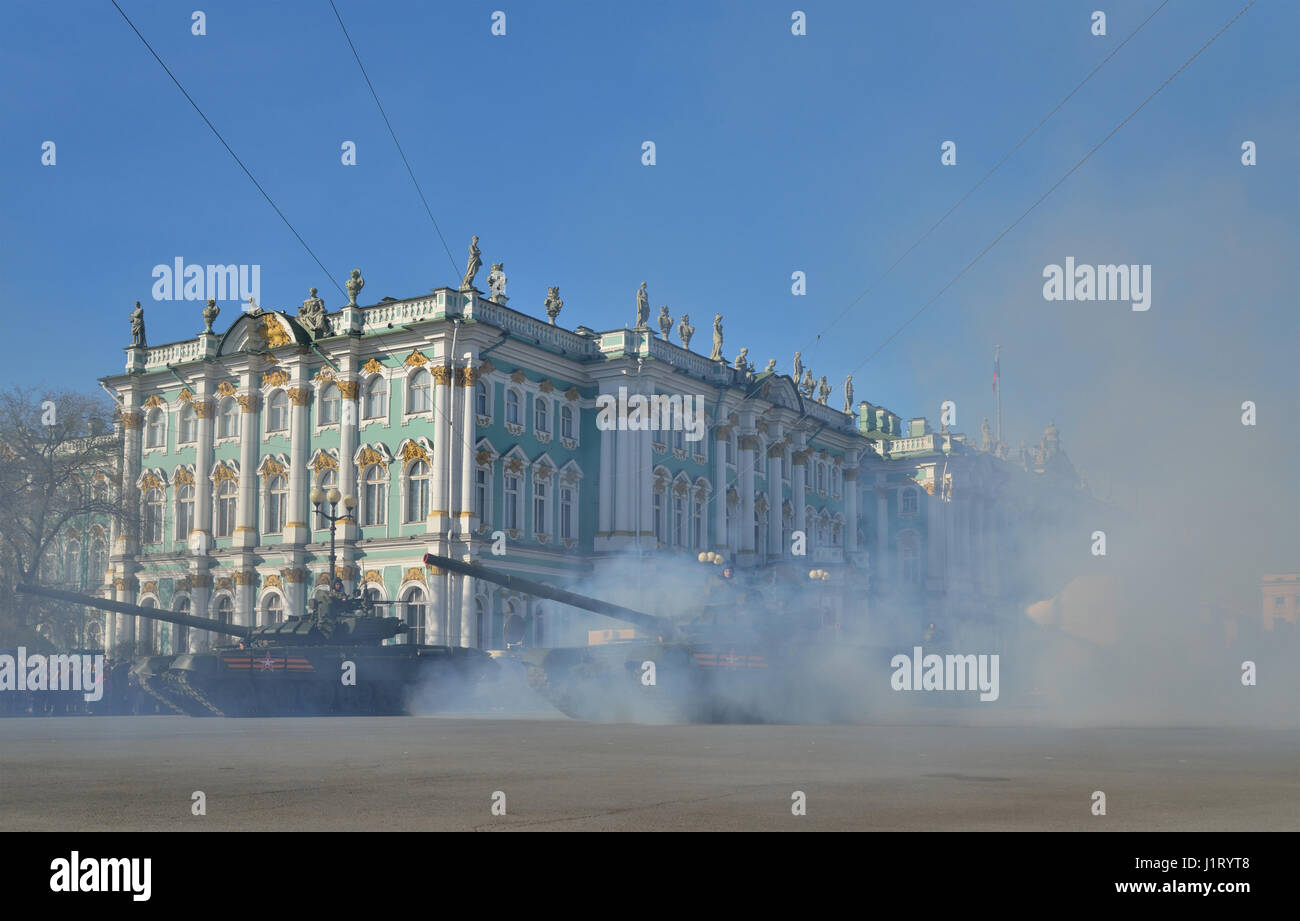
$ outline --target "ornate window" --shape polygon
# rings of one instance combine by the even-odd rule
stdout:
[[[521,425],[521,397],[519,391],[512,389],[508,389],[505,396],[506,420],[507,424]]]
[[[665,543],[664,515],[665,495],[665,490],[661,487],[654,490],[652,499],[653,525],[654,536],[658,544]]]
[[[536,478],[533,484],[534,507],[533,512],[533,529],[536,534],[549,534],[551,530],[550,526],[549,505],[549,483],[546,479]]]
[[[106,543],[103,539],[97,538],[91,542],[89,561],[89,577],[94,584],[101,581],[106,570],[108,556]]]
[[[328,382],[319,390],[319,416],[318,421],[320,425],[333,425],[339,423],[340,411],[340,394],[337,385],[333,382]]]
[[[268,433],[288,431],[289,425],[289,407],[288,398],[284,391],[276,390],[267,401],[267,418],[266,427]]]
[[[147,416],[145,446],[147,448],[161,448],[165,446],[165,419],[163,411],[158,407],[150,410]]]
[[[549,401],[545,397],[537,396],[534,399],[535,416],[534,425],[535,431],[539,433],[549,433]]]
[[[327,494],[331,488],[338,487],[338,476],[335,470],[323,470],[317,478],[317,485],[321,488],[322,492]],[[330,521],[324,514],[329,510],[328,500],[321,504],[320,510],[317,514],[317,520],[316,529],[329,529]]]
[[[214,524],[215,536],[221,538],[229,537],[233,534],[236,522],[236,503],[237,485],[234,479],[224,479],[219,484],[214,495],[215,507]]]
[[[188,628],[181,626],[172,626],[174,638],[172,647],[168,652],[175,653],[183,653],[188,650]],[[181,596],[173,599],[173,612],[189,615],[191,611],[191,602],[189,596]]]
[[[816,486],[817,492],[824,495],[826,492],[826,463],[818,461],[816,467]]]
[[[489,479],[489,470],[483,467],[477,467],[474,473],[474,512],[479,521],[486,524],[487,518]]]
[[[486,381],[480,379],[475,382],[475,400],[476,414],[481,417],[489,418],[491,414],[491,408],[489,394],[489,386]]]
[[[430,511],[430,493],[431,475],[429,463],[416,459],[408,468],[406,504],[406,523],[420,523],[426,520]]]
[[[288,491],[287,482],[285,476],[273,476],[267,481],[266,516],[264,532],[268,534],[278,534],[283,532],[286,522]]]
[[[381,464],[373,464],[365,470],[361,522],[363,526],[377,526],[386,524],[387,492],[388,485],[386,471]]]
[[[218,405],[217,438],[232,438],[238,435],[238,405],[233,397],[224,397]]]
[[[216,601],[214,612],[215,619],[222,623],[228,624],[232,622],[233,616],[233,601],[230,595],[224,593]]]
[[[402,597],[404,619],[408,629],[403,642],[416,645],[424,645],[426,636],[426,602],[423,590],[413,585]]]
[[[190,532],[194,529],[195,493],[195,487],[188,485],[181,485],[177,491],[177,501],[175,539],[182,541],[188,539]]]
[[[164,497],[161,489],[153,488],[146,492],[144,498],[143,532],[142,539],[144,543],[160,543],[163,539],[163,527]]]
[[[282,623],[284,616],[284,600],[277,592],[269,592],[263,604],[262,623],[265,625]]]
[[[189,444],[197,441],[197,418],[193,405],[189,403],[183,403],[178,414],[178,444]]]
[[[906,584],[918,584],[920,579],[919,542],[915,532],[906,531],[899,537],[900,551],[901,581]]]
[[[561,434],[562,438],[572,439],[575,437],[574,432],[575,428],[574,423],[574,411],[572,406],[568,405],[564,405],[561,409]]]
[[[919,497],[916,489],[912,487],[906,487],[899,491],[899,511],[900,517],[913,517],[918,514],[919,504]]]
[[[575,490],[569,486],[561,486],[559,493],[559,515],[560,537],[564,540],[570,540],[575,539],[577,531],[575,517],[576,506],[575,499]]]
[[[673,526],[672,524],[673,544],[678,547],[686,547],[686,533],[685,512],[686,498],[685,493],[674,492],[672,503]]]
[[[423,368],[419,368],[410,375],[407,382],[407,414],[413,413],[430,412],[432,408],[432,381],[429,372]]]
[[[704,512],[706,493],[701,489],[697,488],[691,510],[692,520],[692,546],[696,549],[701,549],[705,546]]]
[[[382,374],[376,374],[370,378],[366,385],[363,407],[363,419],[380,419],[386,417],[388,412],[388,383]]]
[[[80,562],[81,550],[80,543],[75,540],[70,540],[65,548],[64,561],[64,582],[80,584]]]
[[[508,474],[504,475],[504,498],[503,524],[506,530],[519,530],[519,522],[520,480],[518,476]]]

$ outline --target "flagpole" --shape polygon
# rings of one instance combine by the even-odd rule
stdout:
[[[1000,345],[995,345],[995,381],[996,385],[995,392],[996,421],[995,448],[1002,443],[1001,432],[1002,413],[1001,406],[1000,353]]]

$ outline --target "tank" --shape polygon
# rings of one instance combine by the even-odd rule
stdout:
[[[600,614],[626,625],[585,646],[521,649],[523,621],[505,626],[507,649],[496,654],[505,664],[522,671],[529,685],[564,714],[582,720],[661,722],[824,722],[862,719],[870,713],[873,693],[869,679],[888,674],[891,649],[856,644],[840,636],[834,625],[823,624],[818,612],[776,610],[761,597],[720,579],[709,596],[669,619],[456,559],[426,553],[425,564],[498,584],[505,588]]]
[[[384,644],[408,630],[400,618],[376,614],[375,603],[361,596],[347,598],[340,591],[312,601],[304,613],[288,615],[283,622],[251,627],[38,586],[18,585],[19,592],[216,633],[234,640],[205,652],[138,657],[129,665],[129,681],[158,702],[162,711],[199,716],[390,715],[406,714],[417,702],[420,710],[445,708],[460,699],[498,669],[490,654],[478,649],[432,645]]]

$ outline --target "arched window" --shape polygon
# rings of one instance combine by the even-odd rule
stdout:
[[[75,540],[70,540],[65,548],[64,569],[64,581],[69,583],[80,584],[81,578],[81,547],[79,542]]]
[[[319,425],[326,425],[339,424],[340,395],[337,385],[332,382],[328,382],[320,389],[319,404]]]
[[[535,417],[535,430],[540,433],[545,433],[549,432],[549,401],[544,397],[534,397]]]
[[[287,431],[289,427],[289,402],[285,391],[277,390],[271,396],[267,402],[267,432],[280,432]]]
[[[481,596],[475,596],[474,600],[475,620],[475,637],[478,648],[487,648],[487,644],[491,641],[491,637],[485,633],[486,623],[486,606],[485,599]]]
[[[906,584],[918,584],[920,577],[919,554],[918,540],[916,534],[910,530],[900,535],[900,551],[901,581]]]
[[[900,517],[914,517],[918,512],[918,496],[916,488],[908,487],[901,490],[899,496]]]
[[[407,387],[407,413],[428,412],[432,410],[431,379],[429,372],[421,368],[409,375]]]
[[[431,480],[429,463],[418,460],[411,464],[408,470],[406,506],[406,523],[424,522],[429,514],[430,488]]]
[[[284,616],[284,600],[278,593],[272,592],[267,594],[263,606],[262,623],[265,625],[282,623]]]
[[[475,384],[476,415],[486,417],[490,416],[490,403],[488,385],[486,381],[479,379]]]
[[[288,490],[287,481],[284,476],[279,475],[271,477],[267,482],[265,533],[272,534],[282,533],[285,527],[286,521]]]
[[[404,642],[415,645],[423,645],[426,640],[426,608],[424,592],[419,588],[413,586],[403,595],[402,600],[404,607],[404,619],[408,628]]]
[[[684,491],[679,493],[675,491],[672,500],[672,512],[673,520],[672,524],[673,544],[678,547],[686,547],[686,496]]]
[[[652,505],[653,513],[653,529],[655,538],[657,543],[662,544],[665,542],[665,533],[663,523],[665,497],[663,489],[656,489],[653,493]]]
[[[704,547],[705,536],[704,527],[704,495],[697,493],[695,500],[692,504],[692,545],[694,549],[700,549]]]
[[[233,601],[230,595],[222,595],[217,599],[214,611],[215,619],[222,623],[228,624],[232,622],[233,618]]]
[[[338,487],[338,476],[336,471],[330,470],[323,470],[317,478],[317,484],[321,489],[323,493],[327,494],[331,488]],[[316,528],[321,529],[328,529],[330,525],[330,520],[324,516],[329,509],[329,504],[327,500],[321,504],[320,510],[317,515],[317,521]]]
[[[574,412],[572,407],[568,405],[564,405],[561,409],[561,434],[563,438],[574,439]]]
[[[154,648],[154,621],[149,618],[137,618],[137,634],[136,638],[137,648],[145,649],[152,652]],[[154,598],[150,597],[139,600],[139,606],[148,609],[155,609],[157,605]]]
[[[168,652],[175,653],[185,653],[188,649],[188,628],[181,626],[172,626],[171,631],[173,635],[172,647]],[[188,596],[181,596],[173,600],[173,612],[188,615],[191,610],[191,603]]]
[[[474,476],[474,513],[481,523],[487,524],[488,497],[490,471],[486,468],[480,466],[475,469]]]
[[[232,536],[236,522],[236,507],[237,485],[235,479],[223,479],[218,485],[214,499],[215,503],[214,528],[216,537],[224,538]]]
[[[237,419],[238,415],[238,405],[232,397],[225,397],[220,401],[218,411],[217,438],[237,437],[238,429]]]
[[[183,403],[178,414],[178,444],[189,444],[197,441],[197,417],[192,403]]]
[[[163,525],[164,497],[161,489],[154,488],[147,491],[144,498],[143,532],[142,539],[144,543],[158,543],[162,541]]]
[[[154,408],[148,412],[146,427],[146,448],[159,448],[164,447],[165,439],[165,423],[163,411],[159,408]]]
[[[388,383],[382,374],[374,374],[367,383],[364,397],[363,416],[366,419],[379,419],[387,416],[388,408]]]
[[[99,583],[102,579],[107,567],[107,544],[103,539],[97,538],[90,544],[89,571],[89,578],[92,583]]]
[[[538,534],[551,534],[549,508],[549,484],[547,480],[541,479],[535,479],[533,485],[534,508],[533,517],[533,531]]]
[[[381,464],[373,464],[365,470],[362,513],[362,526],[374,526],[386,524],[387,491],[387,472]]]
[[[574,521],[575,501],[574,489],[569,486],[561,486],[559,493],[559,510],[560,538],[566,540],[576,539],[576,526]]]
[[[512,389],[506,390],[505,402],[507,423],[517,425],[521,424],[521,400],[519,392]]]
[[[504,478],[504,485],[503,496],[504,500],[503,523],[506,530],[519,530],[520,477],[507,474]]]
[[[189,485],[181,485],[177,491],[177,500],[175,540],[187,540],[191,531],[194,529],[195,493],[194,487]]]

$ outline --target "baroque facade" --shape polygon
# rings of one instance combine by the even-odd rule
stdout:
[[[360,273],[353,272],[353,303],[327,314],[314,294],[299,315],[257,309],[240,315],[223,335],[208,329],[190,341],[127,348],[127,372],[102,379],[119,403],[122,487],[141,508],[141,527],[92,536],[89,552],[109,555],[88,570],[106,597],[251,625],[279,621],[329,582],[329,528],[308,499],[315,486],[357,497],[356,519],[339,523],[336,576],[396,606],[412,629],[401,641],[500,648],[505,618],[523,616],[529,645],[554,642],[565,617],[553,606],[469,577],[424,569],[425,551],[466,558],[557,585],[577,583],[615,556],[693,559],[701,551],[721,552],[743,572],[760,568],[795,585],[814,567],[832,574],[820,601],[836,624],[867,617],[871,603],[907,605],[923,618],[957,610],[991,613],[1016,578],[1007,524],[1027,511],[1025,486],[1064,458],[1051,428],[1033,458],[969,446],[964,439],[864,402],[846,413],[810,398],[788,375],[704,357],[642,327],[602,332],[559,328],[548,296],[548,322],[528,316],[465,285],[416,298],[355,305]],[[612,417],[600,407],[626,393],[694,398],[704,413],[701,432],[640,427],[624,402]],[[205,647],[211,636],[107,614],[110,642],[148,645],[165,653]],[[1053,495],[1069,477],[1053,478]]]

